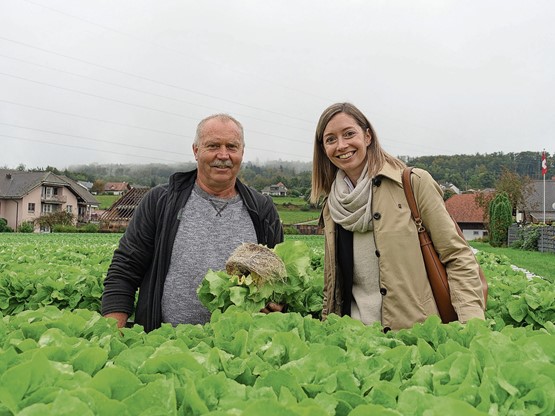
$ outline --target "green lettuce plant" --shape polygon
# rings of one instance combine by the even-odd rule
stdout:
[[[286,278],[262,283],[254,276],[248,275],[244,276],[232,275],[223,270],[215,271],[211,270],[206,274],[197,291],[200,300],[212,313],[216,310],[224,311],[232,305],[251,312],[258,312],[269,302],[288,305],[286,310],[316,317],[320,315],[323,303],[323,275],[320,270],[313,270],[310,249],[303,241],[286,241],[275,246],[273,252],[284,262],[287,274]]]

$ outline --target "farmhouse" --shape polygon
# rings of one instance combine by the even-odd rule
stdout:
[[[517,219],[523,223],[544,223],[544,208],[545,210],[545,222],[549,224],[555,222],[555,179],[545,180],[545,206],[544,203],[544,180],[535,180],[531,181],[531,193],[526,197],[524,210],[517,212]]]
[[[476,198],[477,194],[473,193],[466,193],[451,196],[445,203],[447,210],[460,227],[463,232],[464,236],[467,240],[473,240],[484,237],[488,233],[484,221],[484,209],[476,204]]]
[[[123,195],[128,191],[132,188],[131,187],[129,183],[125,182],[107,182],[104,187],[104,193],[106,194],[117,195]]]
[[[86,223],[91,221],[91,217],[99,204],[92,194],[84,187],[66,176],[55,174],[51,172],[30,172],[7,170],[0,170],[0,218],[5,218],[9,227],[15,230],[24,222],[33,221],[42,215],[63,210],[74,215],[76,223]],[[38,227],[34,231],[41,231]]]
[[[287,196],[288,189],[285,186],[282,182],[276,183],[278,184],[268,186],[262,189],[261,193],[265,195],[276,196]]]

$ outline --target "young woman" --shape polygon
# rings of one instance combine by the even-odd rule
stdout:
[[[329,314],[348,315],[367,324],[381,322],[385,331],[411,327],[415,322],[421,322],[438,311],[427,277],[415,224],[412,219],[402,186],[401,175],[406,164],[382,150],[372,125],[361,111],[349,103],[336,103],[327,108],[320,117],[315,134],[311,201],[316,202],[325,199],[321,218],[325,232],[325,275],[323,319]],[[458,234],[453,222],[445,208],[441,190],[429,173],[421,169],[413,169],[412,184],[423,222],[430,233],[435,247],[447,270],[453,305],[461,323],[473,318],[484,318],[484,303],[477,263],[470,247]]]

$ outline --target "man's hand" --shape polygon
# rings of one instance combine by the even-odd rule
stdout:
[[[117,324],[118,328],[122,328],[126,325],[129,315],[125,313],[119,312],[112,312],[114,313],[109,313],[103,316],[106,318],[113,318],[117,320]]]
[[[269,302],[264,308],[260,310],[260,312],[268,314],[268,313],[277,312],[286,312],[287,308],[287,304],[279,304],[271,302]]]

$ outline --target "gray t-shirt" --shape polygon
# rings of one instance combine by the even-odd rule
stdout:
[[[190,197],[180,214],[180,221],[175,239],[168,273],[165,281],[162,299],[162,322],[168,322],[174,325],[181,323],[203,324],[209,321],[210,313],[198,299],[196,291],[208,270],[225,270],[225,263],[234,249],[244,242],[257,242],[256,230],[240,196],[237,195],[230,199],[224,199],[213,197],[195,185]]]

